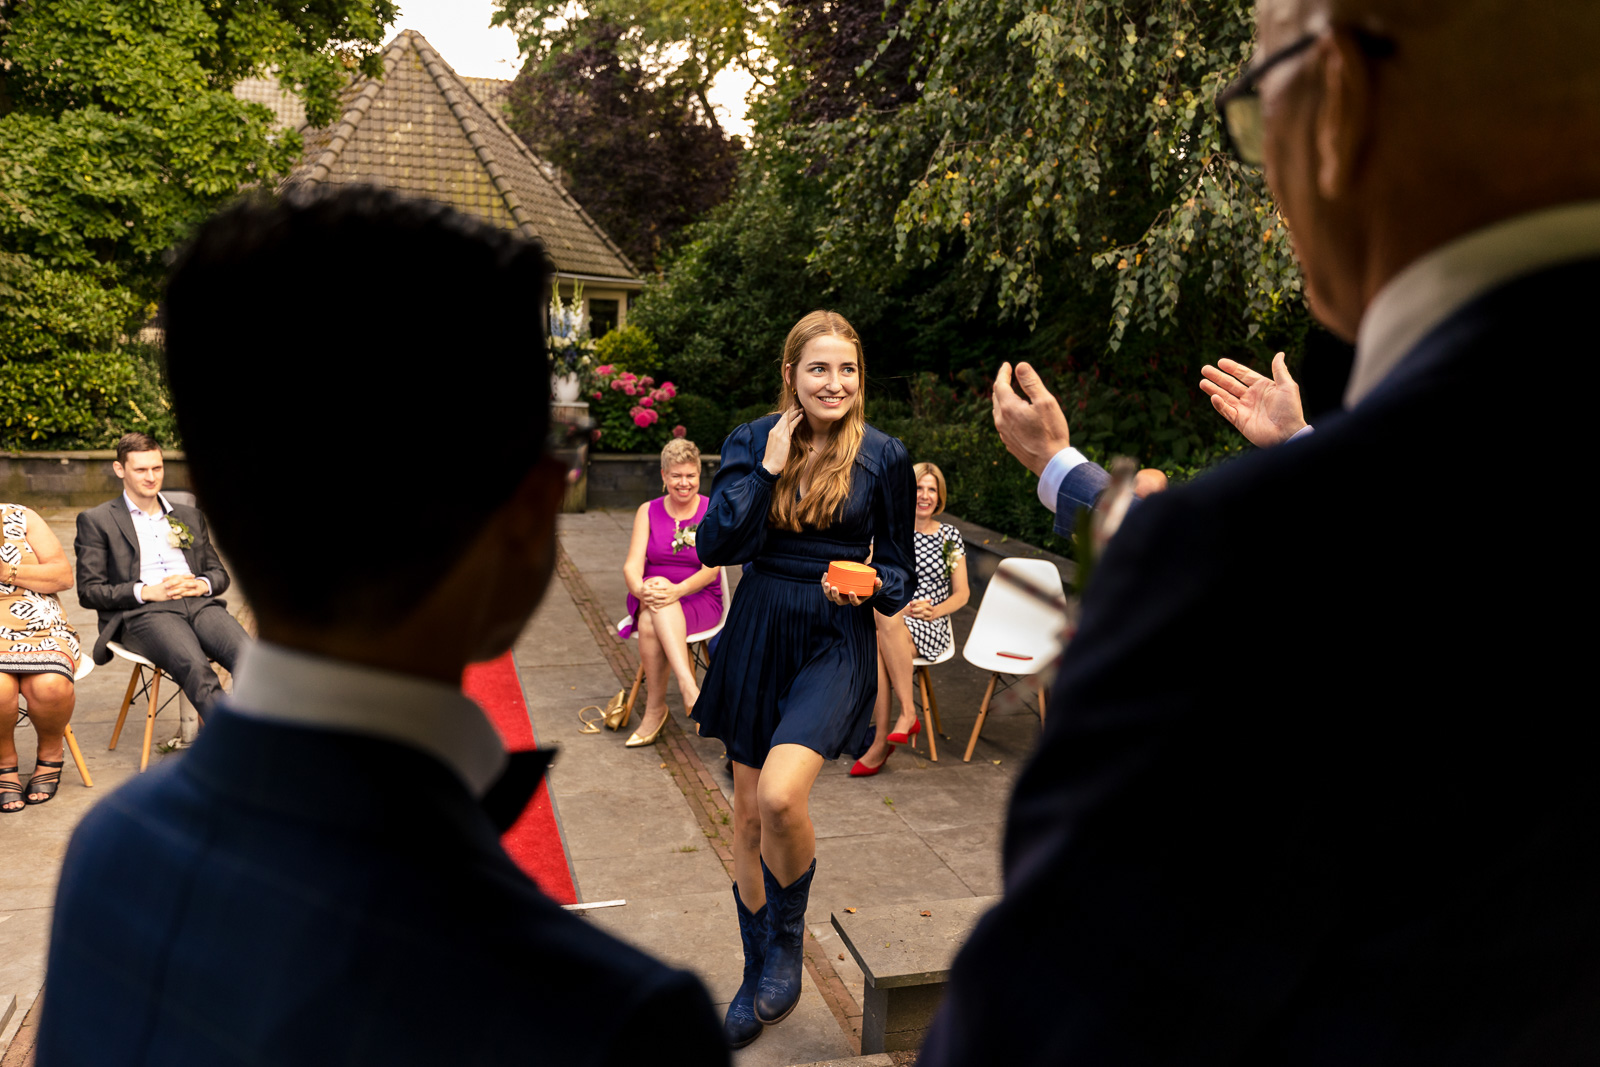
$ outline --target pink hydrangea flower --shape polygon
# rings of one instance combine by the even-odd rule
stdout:
[[[623,390],[626,384],[620,379],[613,379],[610,383],[610,388],[614,390]]]
[[[639,390],[632,384],[626,384],[622,390],[629,396],[634,396],[638,394]]]
[[[646,375],[639,379],[640,384],[647,387],[655,385],[653,377]]]
[[[639,407],[648,408],[652,407],[655,401],[651,396],[645,396],[639,400]]]
[[[638,410],[633,416],[633,421],[637,427],[642,429],[647,428],[651,423],[651,413],[643,410]]]
[[[675,398],[677,394],[677,390],[673,382],[668,381],[663,383],[660,388],[666,395],[668,399]]]
[[[614,370],[614,366],[609,364],[601,365],[596,368],[596,374],[603,376],[611,374]]]
[[[653,411],[646,411],[645,413],[649,418],[649,424],[653,425],[655,422],[659,421],[660,415]]]
[[[620,375],[621,380],[629,382],[632,382],[637,380],[636,376],[631,372],[623,371]]]
[[[601,390],[597,390],[592,393],[592,398],[598,401],[603,398],[603,394]]]
[[[597,442],[601,439],[603,432],[600,428],[593,431],[592,441]]]
[[[686,436],[686,427],[681,424],[673,426],[671,433],[674,438],[682,438]]]

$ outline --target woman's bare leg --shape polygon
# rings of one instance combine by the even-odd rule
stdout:
[[[880,766],[889,754],[888,729],[889,695],[889,685],[884,662],[881,653],[877,657],[877,693],[873,713],[874,733],[873,740],[868,750],[859,757],[861,762],[870,767]]]
[[[19,690],[16,676],[0,671],[0,766],[10,767],[19,765],[14,740],[15,728],[18,721],[18,698]],[[11,811],[20,810],[24,805],[23,798],[9,793],[3,807]],[[7,782],[14,784],[20,788],[23,784],[17,771],[0,776]],[[757,874],[759,880],[759,868]]]
[[[891,617],[886,617],[873,613],[877,622],[879,654],[900,705],[899,717],[892,733],[906,733],[917,720],[912,694],[915,647],[902,614]]]
[[[655,613],[653,622],[661,647],[677,681],[686,712],[692,709],[699,695],[699,691],[687,645],[687,632],[685,615],[679,603],[673,603]]]
[[[29,715],[38,736],[36,760],[64,761],[64,735],[75,705],[75,686],[73,681],[54,673],[26,675],[20,682],[20,688],[29,705]],[[38,801],[45,799],[46,794],[33,793],[29,798]]]
[[[762,770],[733,761],[732,766],[734,784],[733,807],[733,846],[734,874],[740,897],[747,909],[753,913],[764,907],[766,898],[760,863],[762,836],[762,822],[757,800]]]
[[[645,668],[646,686],[646,705],[637,731],[643,735],[651,734],[667,713],[666,694],[668,672],[668,662],[663,650],[655,615],[647,608],[641,607],[636,625],[639,632],[638,636],[641,659]]]
[[[815,856],[815,833],[809,814],[809,793],[823,764],[822,755],[801,745],[781,744],[772,748],[761,771],[757,788],[761,830],[759,854],[780,886],[788,886],[806,872]]]

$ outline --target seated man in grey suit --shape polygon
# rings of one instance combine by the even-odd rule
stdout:
[[[231,672],[249,637],[218,598],[228,588],[229,578],[210,539],[206,521],[199,509],[169,502],[161,492],[165,469],[159,443],[143,433],[128,433],[118,440],[113,470],[124,483],[123,495],[78,515],[75,548],[79,603],[98,612],[99,633],[93,649],[93,660],[101,665],[112,659],[108,645],[112,640],[145,657],[175,679],[203,719],[223,691],[209,661],[214,660]]]

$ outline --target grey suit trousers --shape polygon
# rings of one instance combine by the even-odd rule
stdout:
[[[240,653],[250,638],[222,604],[203,596],[170,601],[152,602],[126,614],[118,640],[125,647],[146,657],[177,681],[203,720],[223,691],[209,660],[214,660],[232,673]]]

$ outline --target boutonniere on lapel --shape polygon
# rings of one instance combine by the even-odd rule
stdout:
[[[168,513],[167,518],[168,529],[167,540],[170,547],[182,550],[193,546],[194,540],[192,533],[187,525]]]
[[[686,525],[675,519],[674,524],[674,532],[671,542],[672,550],[676,555],[683,547],[694,548],[696,543],[696,534],[698,523]]]

